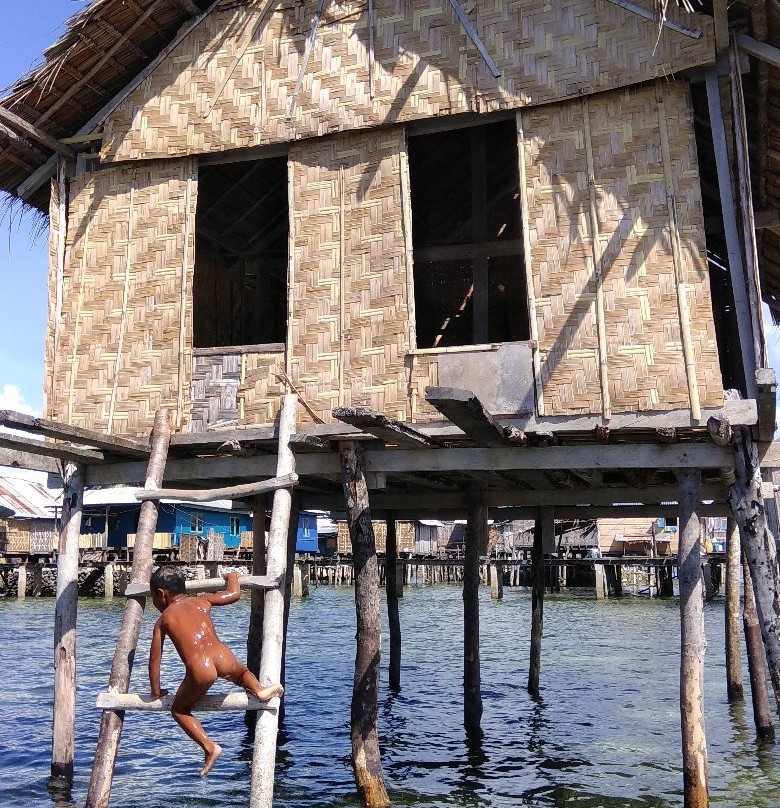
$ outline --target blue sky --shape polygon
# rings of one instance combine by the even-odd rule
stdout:
[[[47,228],[35,238],[36,222],[30,214],[20,215],[17,211],[12,218],[7,216],[0,222],[0,407],[40,413],[43,387],[43,342],[46,316]],[[42,51],[56,40],[65,20],[87,4],[87,0],[1,0],[3,7],[3,24],[0,28],[0,87],[6,87],[38,61]],[[772,326],[767,311],[766,318],[770,363],[777,369],[780,365],[780,330]]]

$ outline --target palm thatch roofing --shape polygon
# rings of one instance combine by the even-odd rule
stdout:
[[[59,140],[90,129],[91,123],[134,78],[151,63],[175,40],[179,32],[212,8],[240,5],[247,0],[94,0],[67,21],[62,37],[43,52],[43,62],[17,81],[0,98],[0,105]],[[764,299],[780,320],[780,113],[780,69],[751,57],[751,71],[743,76],[751,141],[754,204],[761,227],[758,233]],[[18,197],[20,185],[51,160],[53,151],[0,122],[0,189]],[[770,44],[780,44],[780,0],[748,0],[728,5],[730,25]],[[47,181],[25,198],[28,203],[42,211],[48,211],[49,185]],[[720,0],[678,0],[679,4],[711,14]],[[703,185],[704,198],[718,211],[720,200]],[[652,0],[661,11],[670,0]],[[74,148],[92,148],[84,143],[74,144]],[[710,158],[700,155],[700,163]]]

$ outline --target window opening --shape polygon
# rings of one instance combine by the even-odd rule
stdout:
[[[235,516],[230,516],[230,536],[238,536],[240,528],[240,522],[239,517]]]
[[[190,514],[190,532],[194,533],[203,532],[203,522],[202,515],[197,513]]]
[[[196,245],[193,290],[193,339],[195,348],[227,347],[285,342],[286,329],[288,240],[287,159],[282,157],[254,161],[200,167],[195,231]]]
[[[411,192],[417,348],[429,348],[523,340],[529,338],[529,330],[522,236],[516,123],[512,120],[446,132],[409,137],[409,164]]]

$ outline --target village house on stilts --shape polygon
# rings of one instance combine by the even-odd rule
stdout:
[[[377,683],[380,672],[377,558],[371,518],[386,520],[391,678],[402,677],[396,584],[396,518],[466,518],[463,720],[468,734],[480,733],[479,557],[486,545],[488,518],[536,520],[529,690],[539,691],[545,558],[553,549],[556,519],[678,515],[681,631],[681,700],[685,806],[707,805],[707,757],[702,698],[703,635],[699,520],[706,515],[730,515],[731,599],[742,541],[776,700],[780,703],[780,582],[770,520],[776,520],[772,486],[762,482],[762,470],[780,466],[775,430],[775,375],[767,365],[761,300],[780,317],[780,48],[780,4],[772,2],[609,0],[298,0],[95,0],[74,16],[43,62],[0,98],[0,188],[50,216],[44,419],[2,412],[1,423],[39,433],[45,440],[3,435],[1,460],[46,470],[62,460],[66,490],[58,559],[52,772],[72,774],[77,540],[84,486],[146,484],[131,575],[87,799],[88,807],[107,806],[125,709],[151,706],[126,691],[152,564],[151,545],[159,497],[199,494],[250,500],[257,515],[274,501],[267,558],[262,517],[256,520],[250,643],[260,673],[276,681],[282,674],[290,526],[299,508],[346,511],[354,556],[357,638],[351,732],[356,785],[366,806],[388,805],[377,735]],[[271,806],[278,712],[259,709],[248,804]],[[239,696],[217,709],[258,709]]]

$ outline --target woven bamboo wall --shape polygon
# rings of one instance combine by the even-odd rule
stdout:
[[[712,61],[714,55],[711,18],[687,14],[670,3],[668,16],[702,32],[698,39],[665,28],[656,49],[657,24],[604,0],[498,0],[470,5],[469,18],[502,73],[496,80],[462,28],[448,0],[375,0],[374,11],[373,98],[369,91],[368,26],[366,4],[357,0],[334,0],[325,6],[292,116],[288,114],[317,0],[270,6],[270,0],[225,1],[224,7],[207,16],[106,120],[103,159],[116,161],[188,155],[324,135],[329,133],[465,112],[481,112],[543,104],[632,84]]]
[[[723,403],[705,255],[704,227],[690,105],[687,85],[663,84],[659,91],[664,103],[659,104],[654,85],[523,112],[525,195],[545,415],[603,412],[604,404],[601,387],[596,267],[602,276],[607,385],[611,410],[621,411],[683,408],[690,404],[682,344],[666,193],[673,195],[680,235],[681,254],[691,315],[691,333],[701,405],[718,406]],[[666,188],[661,138],[661,114],[666,117],[673,188]],[[594,217],[591,207],[588,153],[592,153]]]
[[[293,249],[290,296],[293,303],[288,331],[290,373],[293,383],[320,418],[330,422],[333,406],[371,406],[394,418],[408,418],[407,382],[404,359],[409,346],[408,280],[402,217],[400,170],[404,131],[397,130],[341,135],[315,143],[293,146],[289,157],[292,215],[291,229]]]
[[[55,395],[47,404],[47,416],[89,428],[125,434],[148,434],[156,409],[165,405],[177,414],[176,424],[183,423],[191,370],[191,294],[194,241],[193,223],[197,195],[193,162],[186,160],[151,164],[137,169],[118,168],[75,177],[70,183],[69,212],[63,292],[62,332],[53,364]],[[54,356],[52,336],[48,336],[47,357]]]
[[[415,529],[414,522],[408,521],[396,521],[396,534],[397,552],[413,552],[414,548]],[[348,525],[346,521],[338,521],[337,526],[337,552],[341,554],[352,554],[352,548]],[[386,547],[387,526],[385,521],[372,521],[377,553],[385,553]]]

